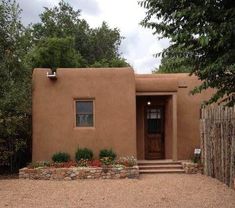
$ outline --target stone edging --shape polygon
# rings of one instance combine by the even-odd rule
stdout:
[[[82,167],[60,168],[37,168],[31,169],[27,168],[23,168],[19,170],[19,178],[22,179],[27,179],[48,180],[69,180],[90,179],[117,179],[130,178],[132,179],[139,178],[139,170],[138,166],[133,166],[135,167],[114,167],[110,168],[92,167]]]
[[[190,161],[182,161],[182,165],[184,170],[186,174],[191,174],[202,173],[203,170],[202,165],[201,167],[198,163],[194,163]]]

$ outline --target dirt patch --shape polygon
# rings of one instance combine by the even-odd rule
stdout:
[[[193,208],[197,207],[206,208],[235,208],[235,191],[229,188],[217,180],[198,174],[194,175],[178,174],[163,174],[161,175],[149,175],[141,176],[139,180],[137,179],[130,180],[126,179],[122,180],[90,180],[68,181],[47,181],[25,180],[19,180],[15,179],[9,180],[0,180],[0,207],[14,207],[21,208],[25,207],[54,208],[64,207],[69,208],[89,208],[93,207],[100,208],[106,207],[119,208],[144,208],[148,207],[175,208]]]
[[[13,174],[0,174],[0,180],[13,179],[18,179],[19,178],[19,174],[17,173]]]

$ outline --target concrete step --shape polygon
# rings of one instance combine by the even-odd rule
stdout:
[[[155,164],[153,165],[139,165],[139,169],[141,170],[148,169],[181,169],[183,168],[181,164],[159,164],[161,165],[157,164],[157,165]]]
[[[186,172],[182,169],[155,169],[149,170],[150,169],[146,170],[139,170],[140,174],[161,174],[165,173],[163,174],[168,173],[166,174],[171,173],[184,173]]]
[[[150,166],[155,165],[181,165],[181,162],[177,161],[167,160],[141,160],[137,161],[138,165],[141,166],[147,166],[152,165]]]

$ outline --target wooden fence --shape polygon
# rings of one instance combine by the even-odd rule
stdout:
[[[233,181],[235,177],[235,107],[230,107],[219,106],[215,107],[209,107],[201,109],[201,116],[200,125],[201,137],[202,161],[204,168],[204,174],[214,177],[231,187],[233,187]]]

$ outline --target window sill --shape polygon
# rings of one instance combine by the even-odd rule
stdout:
[[[74,130],[95,130],[95,127],[74,127]]]

